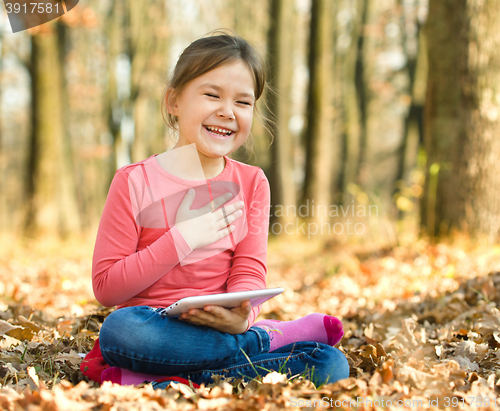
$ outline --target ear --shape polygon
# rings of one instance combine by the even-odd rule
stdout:
[[[172,115],[173,116],[177,116],[178,114],[177,96],[174,88],[169,88],[166,93],[165,98],[166,110],[167,108],[168,113]]]

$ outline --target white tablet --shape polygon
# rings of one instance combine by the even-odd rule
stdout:
[[[214,305],[221,306],[225,308],[233,308],[239,306],[246,300],[250,300],[251,306],[254,307],[259,305],[271,298],[282,293],[285,289],[281,288],[272,288],[268,289],[256,290],[216,294],[199,296],[187,297],[180,300],[159,312],[161,314],[170,317],[176,317],[192,308],[202,309],[208,305]]]

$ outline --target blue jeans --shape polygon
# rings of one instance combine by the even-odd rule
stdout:
[[[328,345],[314,342],[300,342],[284,346],[269,353],[270,343],[267,331],[259,327],[252,327],[244,333],[234,335],[217,331],[208,327],[195,325],[172,318],[165,317],[159,314],[157,309],[145,306],[120,308],[109,315],[103,323],[99,337],[102,356],[109,365],[121,367],[136,372],[166,376],[178,376],[192,381],[198,384],[212,382],[212,374],[249,379],[275,371],[285,373],[289,376],[304,375],[312,380],[317,386],[349,377],[349,368],[345,356],[337,349]]]

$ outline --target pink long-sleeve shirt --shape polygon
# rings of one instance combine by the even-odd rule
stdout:
[[[117,171],[110,187],[98,230],[94,252],[92,275],[94,295],[102,305],[123,307],[145,305],[153,307],[166,307],[180,299],[189,296],[260,289],[266,288],[266,260],[269,223],[270,191],[268,180],[261,169],[225,157],[226,163],[224,170],[217,177],[203,181],[191,181],[181,179],[165,171],[154,156],[145,160],[122,168]],[[245,204],[243,216],[234,221],[235,230],[228,236],[206,247],[192,250],[175,225],[176,211],[189,188],[194,188],[196,193],[191,209],[197,209],[223,194],[231,191],[234,197],[223,206],[242,200]],[[261,308],[254,306],[249,318],[249,327],[253,324]]]

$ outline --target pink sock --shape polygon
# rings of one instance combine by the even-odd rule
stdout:
[[[140,384],[146,381],[151,382],[162,378],[162,376],[156,375],[145,374],[133,372],[127,369],[118,367],[111,367],[104,370],[102,374],[102,381],[110,381],[117,384],[124,385],[135,385]]]
[[[327,344],[333,346],[339,342],[343,335],[343,327],[341,321],[335,317],[319,313],[313,313],[297,320],[285,322],[274,320],[263,320],[254,324],[254,326],[262,328],[268,333],[270,340],[270,351],[273,351],[285,345],[296,342],[305,341],[312,341]]]

